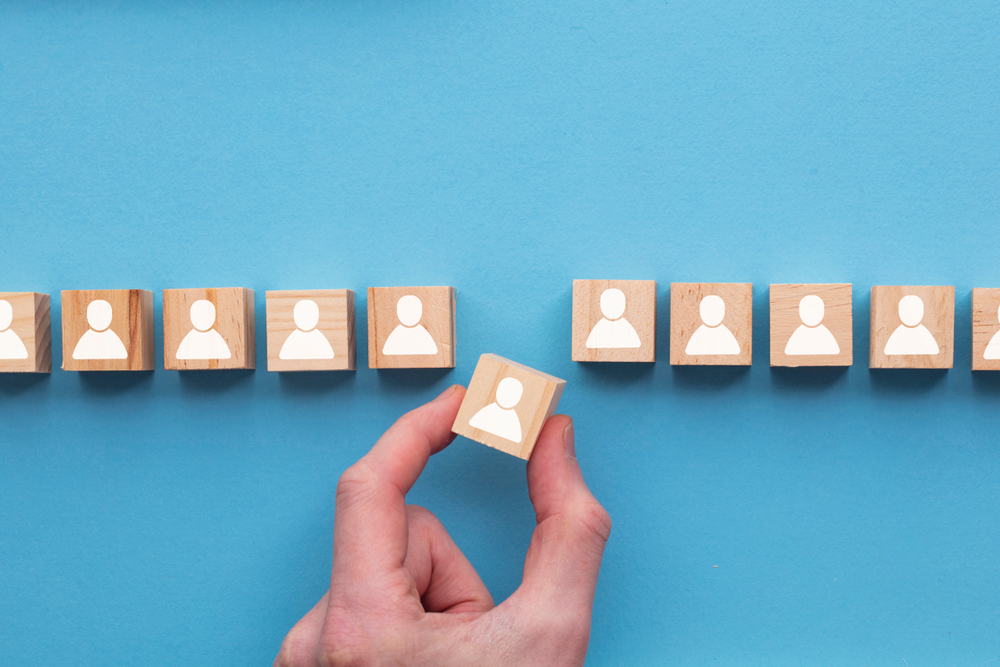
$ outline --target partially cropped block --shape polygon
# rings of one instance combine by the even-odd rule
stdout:
[[[953,367],[954,335],[954,286],[874,286],[871,292],[870,368],[948,369]]]
[[[267,348],[268,371],[320,371],[356,369],[355,316],[354,293],[351,289],[333,290],[266,291]]]
[[[851,366],[853,359],[852,284],[771,284],[770,289],[770,366],[779,367]]]
[[[372,287],[367,291],[369,368],[379,369],[422,368],[449,368],[455,366],[455,293],[453,287]]]
[[[69,371],[150,371],[155,369],[154,346],[153,292],[145,290],[83,290],[61,292],[62,329],[63,333],[63,369]]]
[[[972,293],[972,370],[979,371],[1000,371],[1000,288],[973,288]]]
[[[0,292],[0,373],[51,373],[51,320],[49,295],[30,292]]]
[[[752,283],[671,283],[671,309],[670,364],[675,365],[752,365]]]
[[[572,360],[587,362],[654,362],[656,329],[656,282],[633,280],[573,280]]]
[[[480,358],[451,431],[486,445],[527,460],[530,456],[544,423],[555,411],[565,386],[565,381],[493,354],[484,354]]]
[[[255,369],[255,311],[253,290],[242,288],[200,288],[196,289],[168,289],[163,292],[164,345],[165,369],[173,370]]]

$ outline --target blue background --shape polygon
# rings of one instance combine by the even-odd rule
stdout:
[[[258,371],[0,376],[0,654],[23,665],[269,665],[285,633],[327,588],[335,480],[396,417],[455,382],[468,383],[480,352],[495,352],[569,380],[560,408],[577,419],[578,452],[590,485],[615,519],[596,598],[590,665],[976,665],[1000,658],[1000,451],[1000,375],[970,372],[970,288],[998,285],[1000,10],[995,2],[555,1],[545,3],[351,0],[340,2],[5,2],[0,14],[0,289],[52,293],[55,363],[61,363],[59,289],[144,288],[156,291],[157,365],[162,369],[162,288],[244,286],[257,290]],[[441,516],[499,601],[516,588],[533,524],[521,461],[461,438],[431,463],[410,497]],[[279,375],[265,371],[264,290],[344,287],[358,292],[358,372]],[[372,371],[367,368],[364,289],[369,285],[455,285],[458,294],[458,365],[453,371]],[[843,282],[855,285],[855,366],[841,371],[769,369],[767,307],[769,282]],[[869,289],[872,284],[956,285],[956,368],[945,372],[867,370]],[[659,280],[658,362],[654,365],[577,364],[570,361],[571,282],[575,277]],[[754,364],[750,369],[674,368],[667,363],[669,281],[754,282]]]

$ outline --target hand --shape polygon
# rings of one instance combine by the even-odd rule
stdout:
[[[321,600],[287,635],[274,666],[301,667],[353,665],[460,666],[582,666],[587,651],[593,600],[603,551],[611,529],[610,517],[588,490],[575,457],[572,419],[556,414],[545,424],[527,466],[528,487],[537,522],[527,554],[521,587],[497,607],[483,582],[437,518],[426,509],[406,504],[405,497],[431,456],[445,448],[455,438],[450,430],[466,390],[454,385],[435,400],[401,417],[363,458],[344,472],[337,486],[331,586]]]

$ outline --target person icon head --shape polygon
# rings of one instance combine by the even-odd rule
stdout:
[[[216,308],[209,300],[197,300],[192,305],[190,311],[190,318],[192,325],[197,331],[204,332],[210,330],[214,326],[216,319]]]
[[[609,288],[602,293],[600,300],[600,305],[603,316],[609,320],[613,321],[622,317],[626,308],[626,298],[624,293],[620,290],[616,288]]]
[[[799,313],[800,319],[805,326],[812,328],[819,326],[821,324],[825,314],[825,305],[823,301],[819,296],[813,295],[809,295],[802,298],[799,305]]]
[[[294,307],[293,312],[293,319],[297,329],[304,332],[309,332],[317,327],[319,320],[319,308],[315,301],[307,299],[303,299],[298,301]]]
[[[701,318],[705,326],[712,328],[719,326],[723,321],[725,317],[725,303],[723,299],[716,295],[708,295],[702,299],[699,310]]]
[[[397,307],[397,315],[398,319],[403,326],[412,327],[418,325],[422,317],[422,302],[416,295],[405,295],[398,300]]]
[[[921,324],[924,313],[924,305],[922,299],[915,295],[907,295],[902,298],[898,305],[898,310],[899,318],[905,326],[913,328]]]
[[[105,300],[94,300],[88,305],[87,314],[87,319],[90,329],[97,332],[102,332],[108,329],[112,324],[113,311],[110,303]]]
[[[5,300],[0,300],[0,332],[5,331],[11,326],[13,318],[13,309],[10,303]]]
[[[507,377],[500,381],[497,387],[496,394],[496,402],[499,407],[506,410],[513,409],[519,402],[523,393],[523,386],[521,382],[516,379],[511,377]]]

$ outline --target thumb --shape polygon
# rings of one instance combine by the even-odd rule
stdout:
[[[573,421],[565,415],[558,415],[549,419],[542,431],[527,467],[529,495],[535,510],[537,523],[527,555],[523,583],[518,593],[528,597],[530,605],[535,608],[562,610],[569,608],[586,612],[589,619],[604,549],[611,530],[610,516],[594,497],[586,485],[575,452]]]

